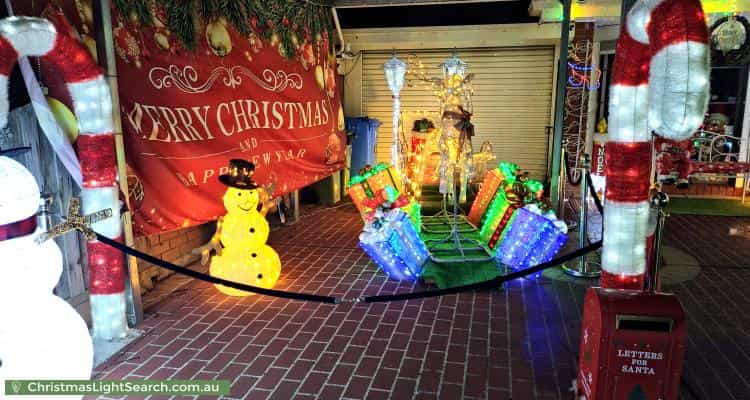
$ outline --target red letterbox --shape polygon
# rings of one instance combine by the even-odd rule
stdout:
[[[677,298],[671,294],[615,289],[589,288],[585,297],[577,383],[579,395],[588,400],[636,400],[641,399],[678,400],[680,378],[686,343],[686,324],[682,307]]]

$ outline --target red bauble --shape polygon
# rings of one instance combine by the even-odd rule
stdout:
[[[304,69],[307,70],[316,65],[314,51],[313,47],[309,42],[305,42],[302,48],[300,55],[300,61]]]

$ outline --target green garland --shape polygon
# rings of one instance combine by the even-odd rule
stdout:
[[[315,41],[321,39],[325,32],[328,36],[329,53],[333,48],[332,31],[331,0],[318,0],[314,2],[305,0],[160,0],[166,12],[168,29],[176,35],[186,49],[192,50],[196,47],[200,21],[209,21],[222,17],[242,35],[246,37],[255,32],[268,42],[275,32],[279,39],[280,53],[289,59],[296,56],[297,44],[306,40]],[[150,10],[150,2],[159,0],[114,0],[114,4],[120,14],[145,26],[153,26],[154,20]]]

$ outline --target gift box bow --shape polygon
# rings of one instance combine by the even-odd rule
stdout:
[[[388,186],[376,193],[374,197],[363,200],[366,209],[365,214],[365,218],[366,222],[371,223],[377,219],[382,218],[386,211],[398,209],[409,204],[409,200],[408,197],[400,193],[392,186]]]
[[[533,213],[541,216],[548,220],[562,233],[568,233],[568,228],[567,224],[563,221],[558,219],[554,212],[550,209],[546,210],[542,208],[537,204],[528,204],[523,208]]]

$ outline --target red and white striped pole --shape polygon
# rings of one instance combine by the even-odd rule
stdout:
[[[98,66],[86,48],[79,44],[76,39],[58,31],[52,23],[45,19],[29,17],[11,17],[0,20],[0,127],[6,127],[8,110],[8,76],[19,57],[32,56],[41,57],[41,61],[55,67],[66,83],[71,96],[80,131],[77,143],[83,181],[82,190],[82,213],[87,214],[104,209],[112,209],[112,217],[92,225],[95,231],[111,239],[120,240],[122,232],[117,181],[117,175],[111,101],[108,84]],[[87,245],[89,268],[89,286],[93,332],[93,338],[109,340],[125,336],[127,332],[123,255],[97,241],[89,241]]]
[[[651,181],[652,132],[672,140],[685,140],[700,126],[707,106],[710,68],[707,24],[699,0],[640,0],[633,6],[622,25],[613,68],[609,115],[609,140],[606,145],[606,194],[607,202],[604,215],[601,286],[609,288],[643,289],[646,264],[646,244],[649,214],[649,192]]]

